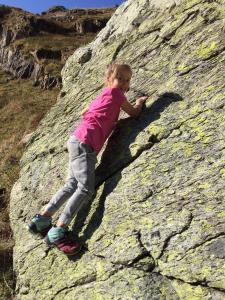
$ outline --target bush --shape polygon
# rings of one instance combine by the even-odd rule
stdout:
[[[50,8],[49,8],[47,12],[48,13],[52,13],[62,11],[66,11],[66,8],[63,6],[54,6]]]
[[[10,12],[11,10],[11,8],[9,6],[3,5],[0,4],[0,14],[5,14]]]

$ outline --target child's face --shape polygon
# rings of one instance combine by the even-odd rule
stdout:
[[[111,87],[116,87],[120,88],[123,92],[128,92],[130,87],[130,82],[132,75],[130,72],[120,71],[116,78],[115,77],[109,78],[108,82]]]

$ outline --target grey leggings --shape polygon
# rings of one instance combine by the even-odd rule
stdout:
[[[68,201],[61,215],[60,216],[59,221],[63,222],[64,224],[68,225],[84,203],[90,200],[95,191],[95,165],[97,161],[96,152],[88,145],[81,142],[73,136],[71,136],[67,143],[69,154],[69,175],[65,185],[54,195],[46,207],[47,211],[53,214],[64,204],[67,199]]]

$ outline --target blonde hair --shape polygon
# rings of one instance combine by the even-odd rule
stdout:
[[[132,75],[132,71],[130,66],[127,64],[117,62],[113,62],[108,65],[107,64],[107,69],[105,73],[105,82],[107,85],[109,78],[116,78],[124,72],[129,73]]]

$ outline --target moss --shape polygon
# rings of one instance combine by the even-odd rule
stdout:
[[[209,204],[210,205],[208,205],[204,208],[206,212],[212,212],[214,210],[214,206]]]

